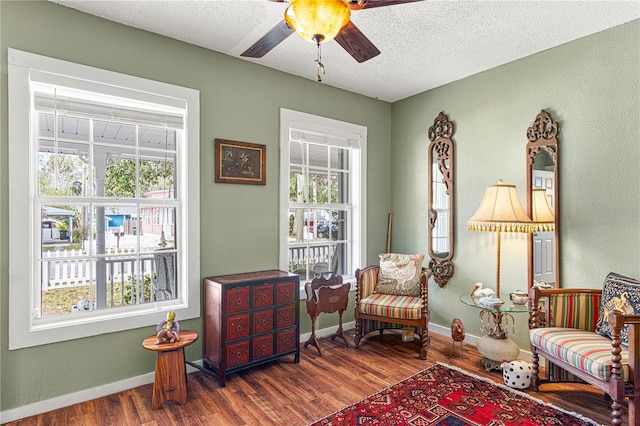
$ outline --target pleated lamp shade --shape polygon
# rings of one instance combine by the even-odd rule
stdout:
[[[553,231],[555,228],[555,218],[548,199],[545,189],[532,189],[532,226],[533,228],[531,232],[542,232]]]
[[[479,207],[472,217],[467,221],[467,229],[477,231],[500,232],[532,232],[532,222],[521,205],[514,185],[504,184],[501,179],[497,185],[491,185],[487,186],[483,199]]]

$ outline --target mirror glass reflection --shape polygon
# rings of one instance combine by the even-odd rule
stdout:
[[[428,133],[430,141],[429,150],[429,157],[428,188],[429,192],[428,219],[429,267],[436,283],[442,288],[453,275],[454,269],[452,258],[454,254],[454,172],[454,147],[452,138],[454,130],[454,125],[442,111],[436,118],[433,125],[429,129]]]
[[[555,287],[556,282],[555,275],[556,264],[555,249],[555,231],[548,231],[544,232],[540,231],[533,234],[533,280],[537,282],[544,282]],[[546,149],[541,149],[535,156],[532,173],[532,177],[533,189],[543,189],[547,198],[550,207],[553,212],[555,193],[555,189],[554,185],[555,177],[555,164],[552,157]]]
[[[440,168],[438,154],[432,152],[432,156],[433,160],[431,169],[432,175],[432,182],[431,189],[433,196],[431,208],[434,221],[434,226],[431,231],[431,242],[434,256],[441,258],[446,258],[450,251],[450,243],[451,239],[450,228],[450,198]],[[449,159],[444,160],[445,166],[448,169],[450,165]]]
[[[559,237],[560,233],[559,204],[560,199],[558,178],[559,174],[558,141],[559,126],[546,111],[542,110],[537,116],[532,126],[527,129],[527,214],[536,221],[534,194],[540,190],[544,190],[548,202],[548,206],[553,214],[553,225],[552,229],[537,232],[529,237],[529,244],[528,285],[532,286],[536,283],[541,283],[556,287],[560,287]]]

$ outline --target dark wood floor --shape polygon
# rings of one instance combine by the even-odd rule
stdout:
[[[449,356],[452,350],[451,339],[433,333],[427,361],[418,359],[418,344],[402,342],[399,334],[386,333],[382,336],[372,332],[358,349],[347,349],[341,340],[320,339],[323,355],[319,357],[314,347],[302,348],[300,363],[294,364],[290,356],[270,364],[228,376],[226,388],[219,388],[217,380],[205,372],[196,372],[188,375],[188,402],[184,406],[169,402],[157,410],[151,410],[152,384],[10,423],[10,425],[222,425],[305,425],[438,362],[457,366],[475,374],[503,383],[501,372],[485,372],[480,363],[480,356],[472,345],[464,345],[465,359]],[[609,424],[609,404],[602,393],[587,385],[574,384],[568,385],[547,384],[542,387],[543,392],[526,392],[540,399],[554,404],[564,409],[582,414],[600,423]]]

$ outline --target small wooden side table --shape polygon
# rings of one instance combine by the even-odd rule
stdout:
[[[179,333],[179,341],[172,343],[166,343],[156,344],[157,338],[155,334],[144,339],[142,345],[145,349],[157,352],[154,386],[153,388],[152,409],[158,409],[161,404],[169,400],[173,400],[180,404],[185,404],[187,400],[186,385],[186,366],[184,352],[184,348],[197,340],[198,335],[195,331],[181,330]]]
[[[350,283],[342,283],[343,279],[341,275],[334,275],[327,279],[323,276],[318,277],[309,282],[305,283],[305,289],[307,296],[307,310],[310,316],[312,324],[312,333],[310,337],[304,345],[305,348],[310,345],[316,347],[319,355],[322,355],[321,350],[315,332],[316,320],[320,313],[339,313],[339,325],[338,329],[331,337],[332,342],[337,337],[343,339],[348,349],[349,344],[343,332],[342,321],[343,312],[346,310],[348,303],[348,297],[350,289]]]

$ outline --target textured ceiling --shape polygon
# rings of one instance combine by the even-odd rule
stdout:
[[[640,0],[630,1],[441,1],[425,0],[407,4],[352,11],[351,21],[382,51],[380,55],[364,63],[357,63],[334,40],[322,45],[322,57],[326,70],[322,83],[390,102],[402,99],[582,37],[640,18]],[[263,0],[214,0],[186,1],[176,0],[112,1],[50,0],[56,3],[116,22],[160,34],[268,67],[313,80],[316,74],[316,47],[293,34],[259,60],[238,56],[281,20],[287,4]]]

